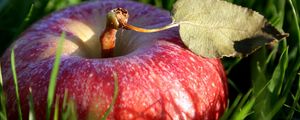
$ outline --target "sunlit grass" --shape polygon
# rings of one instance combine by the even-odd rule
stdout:
[[[53,120],[59,120],[59,98],[57,95],[55,102],[54,113],[53,117],[54,115]]]
[[[50,118],[51,109],[55,93],[56,83],[57,76],[59,71],[59,67],[61,58],[61,55],[63,47],[63,43],[65,39],[65,33],[64,31],[61,35],[59,42],[57,46],[56,54],[55,59],[52,70],[50,78],[48,90],[47,105],[46,116],[46,120],[49,120]]]
[[[232,0],[226,0],[236,4],[240,4],[258,11],[263,14],[278,28],[283,28],[284,31],[290,33],[290,37],[283,41],[273,46],[273,50],[263,48],[254,54],[246,58],[251,66],[244,69],[251,69],[249,74],[251,82],[250,88],[246,91],[240,90],[244,85],[236,83],[239,79],[233,78],[229,78],[229,87],[237,92],[233,99],[229,99],[229,105],[221,120],[232,119],[292,119],[300,117],[300,107],[299,103],[300,93],[299,71],[300,63],[300,34],[298,17],[300,2],[295,0],[267,0],[263,1],[255,0],[250,1]],[[18,0],[12,0],[7,3],[12,8],[8,8],[0,3],[3,8],[0,8],[0,30],[8,36],[1,35],[2,38],[11,41],[15,38],[31,24],[49,13],[71,5],[78,4],[82,0],[65,0],[67,1],[53,0],[37,1],[24,4],[22,2],[18,4]],[[49,86],[47,103],[47,120],[52,116],[56,119],[60,119],[64,120],[71,119],[77,119],[75,101],[69,98],[67,89],[65,92],[63,103],[59,103],[58,99],[54,99],[56,77],[59,69],[59,62],[61,54],[58,48]],[[0,119],[3,120],[7,119],[6,97],[3,90],[2,73],[0,67]],[[233,71],[246,59],[223,59],[223,61],[227,74],[238,74]],[[175,0],[138,0],[148,4],[152,4],[170,11]],[[110,105],[102,119],[106,119],[114,106],[118,93],[118,83],[116,75],[114,75],[115,85],[113,98]],[[18,104],[20,104],[18,89],[17,74],[15,68],[14,52],[12,49],[12,66],[14,82]],[[29,119],[35,120],[34,107],[39,107],[33,105],[34,101],[30,90],[29,101],[30,110],[29,115]],[[23,12],[12,10],[15,6],[22,7]],[[21,109],[18,105],[18,116],[22,116]],[[61,113],[59,111],[59,104],[62,104]],[[54,107],[53,116],[51,114],[52,107]],[[4,17],[9,21],[14,22],[5,22]],[[9,28],[3,30],[1,28]],[[63,39],[64,35],[60,38]]]
[[[17,108],[18,112],[19,120],[22,120],[22,114],[20,102],[19,91],[17,76],[15,64],[15,61],[14,48],[11,50],[11,68],[13,76],[15,90],[16,98]]]
[[[2,120],[6,120],[7,119],[6,106],[6,99],[3,89],[3,82],[2,75],[1,66],[1,62],[0,64],[0,119]]]

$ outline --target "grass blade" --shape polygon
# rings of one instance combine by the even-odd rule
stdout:
[[[232,105],[227,109],[226,110],[226,111],[222,116],[220,119],[221,120],[228,120],[234,110],[234,108],[235,110],[238,104],[241,100],[242,98],[242,94],[239,94],[235,99]]]
[[[73,120],[77,120],[76,108],[75,104],[73,100],[68,98],[68,90],[66,89],[64,93],[64,95],[62,107],[61,120],[68,120],[72,119]]]
[[[1,63],[0,64],[0,83],[1,87],[0,85],[2,91],[3,88],[3,81],[2,76]]]
[[[54,113],[53,120],[58,120],[59,116],[58,118],[59,114],[59,98],[57,95],[55,103],[55,108]]]
[[[66,108],[64,109],[63,110],[61,117],[62,120],[77,120],[76,108],[76,104],[75,104],[74,100],[70,99],[66,102]]]
[[[251,111],[253,107],[256,99],[255,97],[251,98],[249,97],[251,97],[251,93],[253,92],[251,88],[242,98],[239,98],[238,105],[236,102],[235,107],[236,105],[235,110],[232,115],[232,118],[229,119],[237,120],[241,120],[245,118],[251,114],[250,109]]]
[[[283,85],[284,84],[285,72],[287,70],[288,62],[288,48],[286,48],[280,57],[279,62],[279,63],[276,67],[274,72],[273,73],[272,77],[270,81],[270,85],[268,86],[270,91],[274,94],[279,95],[281,94]]]
[[[296,43],[298,43],[298,47],[300,47],[300,31],[298,18],[299,18],[297,14],[296,10],[292,1],[293,0],[289,0],[289,3],[292,9],[293,17],[294,17],[294,21],[295,23],[294,24],[296,25],[297,33],[297,38],[298,42]]]
[[[298,88],[295,96],[294,101],[292,105],[291,110],[290,109],[289,114],[287,118],[290,119],[292,119],[293,116],[297,105],[298,103],[299,105],[298,101],[299,103],[300,95],[300,77],[298,80]]]
[[[46,116],[46,120],[49,120],[50,119],[51,107],[53,102],[55,90],[56,84],[56,80],[59,69],[60,62],[61,56],[63,45],[63,44],[65,37],[65,32],[62,32],[58,45],[56,52],[55,60],[53,66],[51,73],[49,84],[48,91],[47,103]]]
[[[34,103],[32,94],[32,90],[33,89],[29,88],[29,120],[36,120],[35,116]]]
[[[68,102],[67,104],[68,100],[67,102],[68,98],[68,90],[65,90],[64,95],[62,107],[62,115],[61,116],[62,120],[67,120],[68,117],[70,112],[66,111],[68,110]]]
[[[63,104],[62,105],[62,109],[65,110],[67,106],[68,94],[68,90],[66,89],[64,93]]]
[[[102,118],[100,119],[102,120],[106,120],[108,116],[111,111],[112,110],[117,98],[119,89],[118,81],[117,74],[115,73],[113,73],[114,81],[114,93],[112,101],[109,107],[106,111]]]
[[[17,91],[19,91],[18,84],[16,69],[15,64],[15,58],[14,49],[12,49],[11,52],[11,71],[12,69],[14,83],[16,94],[17,105],[19,120],[22,120],[22,114],[20,102],[19,92]]]
[[[2,75],[1,66],[1,62],[0,65],[0,119],[3,120],[7,120],[6,105],[6,99],[3,89],[3,82]]]
[[[282,97],[282,98],[277,100],[275,104],[273,105],[273,109],[270,110],[265,119],[267,120],[271,120],[275,118],[273,117],[278,113],[279,113],[280,110],[286,101],[286,97]]]
[[[253,91],[252,90],[252,89],[248,91],[243,97],[239,103],[237,107],[238,108],[243,108],[241,107],[245,106],[246,102],[249,101],[250,98]]]
[[[254,112],[251,112],[251,111],[253,107],[255,102],[255,98],[250,99],[245,105],[243,105],[240,109],[240,111],[233,116],[233,120],[243,120],[252,113]]]

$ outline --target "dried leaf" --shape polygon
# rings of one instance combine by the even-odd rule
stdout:
[[[277,41],[289,35],[279,32],[276,28],[269,24],[263,16],[256,12],[252,10],[236,5],[230,3],[225,1],[217,0],[178,0],[175,4],[173,9],[174,17],[175,21],[179,24],[180,34],[181,38],[187,47],[192,51],[197,54],[201,56],[213,58],[217,58],[225,56],[245,56],[251,53],[258,48],[263,45]]]

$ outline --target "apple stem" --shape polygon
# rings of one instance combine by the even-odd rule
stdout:
[[[129,30],[133,30],[139,32],[148,33],[157,32],[169,29],[175,27],[179,26],[179,24],[174,23],[170,23],[172,24],[169,24],[160,28],[147,29],[134,26],[129,24],[125,24],[124,28]]]
[[[127,23],[129,15],[127,10],[122,8],[116,8],[107,13],[107,20],[106,27],[104,31],[101,35],[99,39],[100,39],[101,49],[101,56],[102,58],[106,58],[113,57],[114,50],[115,46],[116,36],[117,31],[119,28],[123,28],[129,30],[133,30],[139,32],[147,33],[163,31],[164,30],[179,26],[179,24],[175,23],[173,19],[173,22],[167,25],[160,28],[147,29],[134,26]]]
[[[114,49],[115,48],[116,34],[119,27],[120,29],[120,23],[127,22],[128,18],[128,14],[127,10],[121,8],[117,8],[112,10],[107,14],[107,20],[106,27],[104,31],[101,35],[100,37],[101,51],[101,56],[102,58],[106,58],[113,57]]]
[[[115,36],[117,32],[117,29],[106,28],[102,35],[100,36],[101,50],[101,56],[102,58],[106,58],[113,57],[113,54],[115,46],[115,42],[116,38]]]

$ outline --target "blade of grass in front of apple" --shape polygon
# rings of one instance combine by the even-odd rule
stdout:
[[[35,116],[34,103],[32,94],[32,90],[33,89],[29,88],[29,120],[36,120]]]
[[[66,109],[67,105],[68,95],[68,91],[69,90],[65,89],[63,101],[62,108],[63,110]]]
[[[102,120],[106,120],[109,114],[113,108],[114,105],[118,96],[119,88],[118,81],[118,77],[116,73],[113,73],[114,83],[114,93],[112,101],[109,107],[104,114],[101,119]]]
[[[53,120],[58,120],[59,116],[59,97],[57,96],[55,101],[55,105],[54,110]]]
[[[67,120],[68,115],[67,108],[68,93],[68,92],[67,88],[64,93],[64,96],[62,106],[62,116],[61,114],[62,120]]]
[[[62,107],[61,120],[77,120],[77,116],[75,102],[71,99],[68,98],[68,90],[66,89],[64,93],[64,95]]]
[[[15,60],[14,47],[11,51],[11,68],[13,76],[15,91],[16,91],[15,95],[16,93],[17,108],[18,112],[19,120],[22,120],[22,114],[20,102],[19,92],[18,83],[16,69],[15,64]]]
[[[61,119],[64,120],[77,120],[76,105],[74,101],[75,100],[68,100],[66,106],[66,110],[65,108],[61,115]]]
[[[59,42],[57,46],[57,48],[54,62],[53,67],[51,73],[49,84],[48,91],[47,103],[46,116],[46,120],[49,120],[50,118],[51,108],[53,101],[55,92],[56,84],[56,79],[58,74],[59,68],[61,57],[62,50],[63,46],[63,44],[65,37],[65,32],[62,32]]]
[[[6,99],[3,88],[3,82],[2,75],[1,66],[1,62],[0,65],[0,119],[3,120],[7,120],[6,105]]]

